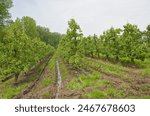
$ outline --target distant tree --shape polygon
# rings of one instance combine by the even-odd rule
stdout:
[[[123,36],[122,34],[123,43],[123,47],[124,55],[132,60],[130,61],[133,62],[134,62],[135,59],[139,59],[144,60],[145,58],[146,50],[145,52],[146,48],[144,47],[146,47],[143,41],[142,37],[142,33],[137,26],[138,25],[134,25],[127,23],[129,24],[124,25]]]
[[[52,34],[52,31],[51,33],[49,29],[45,27],[37,26],[38,37],[43,41],[47,43],[48,44],[52,45],[53,47],[57,48],[60,40],[62,36],[61,34],[54,32]]]
[[[107,59],[109,59],[109,58],[112,54],[112,44],[110,32],[108,29],[106,32],[105,30],[101,36],[100,35],[102,45],[101,49],[101,53],[106,56]]]
[[[143,39],[146,44],[147,48],[146,46],[147,53],[147,56],[145,57],[150,57],[150,25],[148,25],[146,29],[143,33]]]
[[[50,36],[48,43],[56,48],[58,47],[59,42],[62,37],[62,34],[56,32],[52,32],[51,31]]]
[[[49,43],[50,35],[50,30],[48,28],[40,26],[37,26],[38,37],[43,41],[47,43]]]
[[[23,29],[27,35],[31,37],[32,38],[38,37],[37,36],[37,29],[36,22],[33,18],[26,16],[24,16],[21,20],[23,25]]]
[[[86,48],[87,50],[86,49],[88,56],[94,57],[95,48],[95,44],[93,43],[95,43],[92,37],[93,36],[88,36],[86,40],[87,42],[85,50]]]
[[[96,52],[98,58],[100,55],[100,51],[99,47],[100,49],[99,44],[99,38],[94,34],[93,39],[95,48],[95,52]]]
[[[145,40],[147,43],[148,47],[150,47],[150,25],[148,25],[145,32],[144,31]]]
[[[0,0],[0,37],[1,39],[4,35],[4,31],[3,33],[4,30],[3,30],[5,26],[10,20],[10,15],[9,10],[12,6],[12,1],[10,0]]]
[[[111,53],[109,54],[112,54],[115,58],[117,62],[119,59],[120,56],[121,58],[122,52],[122,41],[120,36],[121,36],[120,32],[121,34],[121,29],[117,28],[116,29],[112,27],[112,29],[111,27],[108,31],[108,35],[110,39],[110,43],[111,47],[110,45],[111,51]]]
[[[92,56],[93,58],[94,53],[93,48],[94,50],[93,45],[93,41],[91,40],[91,36],[87,36],[89,37],[83,37],[80,42],[80,47],[82,54],[84,54],[86,56]]]

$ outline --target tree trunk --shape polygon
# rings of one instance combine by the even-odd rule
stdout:
[[[116,61],[118,62],[119,61],[119,57],[117,55],[116,57]]]
[[[131,58],[131,62],[134,63],[134,58]]]
[[[97,51],[98,59],[99,57],[99,51]]]
[[[92,59],[94,57],[93,52],[91,52]]]
[[[16,85],[18,80],[19,74],[18,73],[16,74],[15,75],[14,85]]]
[[[108,61],[109,59],[109,55],[107,53],[106,57]]]

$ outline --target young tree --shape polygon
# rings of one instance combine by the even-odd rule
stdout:
[[[87,39],[87,44],[88,50],[87,48],[88,51],[87,52],[89,55],[88,56],[94,57],[94,54],[96,50],[95,47],[95,43],[93,38],[91,37],[93,36],[88,36]]]
[[[68,22],[69,28],[68,27],[67,32],[66,34],[61,41],[62,50],[64,58],[68,63],[72,64],[76,67],[78,67],[80,65],[81,57],[80,57],[81,55],[79,51],[78,51],[80,46],[79,45],[80,42],[82,37],[82,32],[79,25],[78,25],[74,19],[72,19]]]
[[[10,0],[0,0],[0,39],[4,36],[4,32],[3,31],[5,30],[3,30],[8,21],[9,21],[10,17],[9,9],[12,7],[12,1]]]
[[[112,27],[112,28],[108,30],[108,35],[110,39],[110,43],[111,53],[114,58],[115,56],[116,61],[120,60],[119,59],[120,56],[121,58],[122,52],[122,41],[120,35],[121,37],[120,32],[121,34],[121,29],[117,28],[116,29]]]
[[[150,57],[150,25],[148,25],[146,29],[143,33],[143,40],[146,47],[145,50],[146,48],[146,53],[147,51],[146,57]]]
[[[145,32],[144,31],[145,40],[149,48],[150,46],[150,25],[148,25]]]
[[[109,59],[109,58],[112,54],[112,42],[110,38],[111,38],[110,33],[110,31],[108,30],[102,33],[104,34],[100,36],[102,45],[101,49],[101,53],[106,56],[107,59]]]
[[[124,24],[124,28],[122,37],[123,41],[123,45],[124,55],[129,58],[130,58],[132,63],[134,63],[135,58],[136,59],[139,59],[144,60],[145,57],[144,48],[145,50],[144,46],[146,45],[143,45],[142,34],[138,27],[135,25],[134,25],[127,23],[125,26]]]
[[[37,29],[36,22],[33,18],[26,16],[24,16],[21,20],[23,27],[22,27],[24,31],[29,37],[34,38],[38,36],[37,33]]]
[[[94,34],[93,39],[95,48],[95,52],[96,52],[98,58],[100,55],[100,51],[99,47],[98,43],[99,45],[99,40],[97,36]]]

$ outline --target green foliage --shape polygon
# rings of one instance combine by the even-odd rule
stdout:
[[[111,55],[113,56],[117,59],[115,60],[119,60],[119,58],[122,54],[121,53],[121,45],[122,45],[120,36],[121,30],[122,29],[114,29],[113,27],[109,29],[110,30],[105,31],[101,37],[101,41],[102,45],[101,53],[104,54],[108,59]]]
[[[149,58],[150,58],[150,25],[148,25],[146,29],[143,33],[143,39],[145,42],[147,46],[147,50],[146,48],[147,52],[146,57]]]
[[[5,28],[5,36],[1,39],[0,40],[0,67],[0,78],[3,78],[8,75],[13,74],[18,74],[23,71],[27,71],[29,69],[34,65],[41,59],[45,56],[49,54],[53,54],[54,50],[54,48],[48,45],[47,45],[43,42],[41,42],[39,38],[33,38],[30,36],[25,33],[27,33],[24,29],[25,22],[19,19],[17,19],[17,20],[9,25]]]
[[[90,36],[86,37],[88,38],[85,37],[82,39],[80,43],[82,45],[80,45],[83,52],[82,52],[85,56],[89,56],[94,57],[94,54],[96,54],[96,51],[98,56],[99,56],[99,44],[97,39],[98,39],[95,35],[94,37]],[[96,43],[96,48],[95,46]],[[96,39],[93,39],[94,38]]]
[[[73,67],[78,68],[82,66],[81,63],[82,61],[83,63],[83,58],[80,56],[82,55],[80,55],[76,53],[76,54],[70,57],[69,61],[70,65],[71,63]]]
[[[69,27],[67,31],[67,33],[62,39],[60,43],[60,48],[62,52],[64,58],[66,62],[71,63],[69,64],[73,64],[73,66],[77,68],[78,67],[80,67],[80,63],[82,60],[82,54],[80,52],[81,48],[80,50],[80,42],[82,37],[82,33],[80,27],[75,21],[76,20],[72,19],[68,22]]]
[[[49,44],[54,47],[57,48],[60,40],[62,36],[61,34],[54,32],[52,34],[52,31],[51,33],[49,29],[44,27],[38,26],[37,25],[37,30],[38,36],[42,41],[48,44]]]
[[[33,18],[26,16],[24,16],[21,20],[21,21],[23,25],[23,28],[22,26],[24,33],[25,31],[26,35],[32,38],[38,37],[37,36],[37,31],[36,22]]]
[[[106,93],[102,92],[104,91],[96,90],[91,91],[93,92],[88,93],[83,96],[84,98],[93,99],[91,98],[98,99],[103,99],[107,97]]]
[[[91,99],[94,99],[92,98],[96,99],[96,98],[99,99],[113,98],[123,98],[124,97],[124,93],[122,91],[115,89],[111,88],[103,91],[99,90],[94,90],[91,92],[84,95],[83,97]]]
[[[148,25],[146,29],[146,31],[144,31],[144,38],[147,43],[148,47],[150,47],[150,25]]]
[[[9,10],[12,6],[12,0],[0,0],[0,39],[3,38],[5,32],[4,31],[5,25],[7,25],[10,20],[10,17]]]
[[[10,84],[12,83],[8,82],[4,84],[4,86],[1,85],[0,88],[1,88],[0,91],[0,98],[3,99],[3,98],[8,99],[12,98],[19,94],[21,91],[22,90],[27,87],[29,83],[24,83],[19,86],[14,86]]]
[[[115,64],[114,65],[108,62],[109,63],[98,60],[94,60],[93,58],[93,60],[89,58],[86,58],[84,63],[88,65],[88,66],[93,68],[99,71],[110,75],[114,75],[122,78],[127,78],[127,74],[126,76],[124,72],[121,71],[125,70],[123,71],[128,71],[127,68],[122,67],[124,66],[120,66]]]
[[[92,74],[88,76],[84,75],[80,75],[78,78],[74,78],[68,85],[67,87],[72,90],[82,90],[86,88],[86,87],[99,86],[104,86],[109,84],[110,86],[111,83],[107,81],[101,79],[101,75],[99,73],[95,72],[92,73]]]
[[[104,55],[107,59],[114,59],[117,61],[118,61],[123,58],[129,58],[132,63],[134,63],[135,59],[140,59],[138,60],[144,61],[146,57],[149,57],[150,47],[148,47],[149,43],[148,45],[150,38],[149,40],[150,35],[149,26],[147,27],[147,31],[144,32],[144,34],[140,31],[136,25],[131,24],[127,23],[128,24],[124,25],[124,29],[122,30],[118,28],[113,28],[113,27],[107,30],[98,38],[96,35],[92,36],[84,37],[80,40],[80,44],[78,45],[82,46],[80,48],[81,53],[85,55],[85,56],[96,57],[100,57],[100,54]]]
[[[42,85],[47,86],[51,84],[52,84],[52,80],[50,79],[46,79],[42,80]]]
[[[146,46],[142,39],[142,34],[141,32],[136,25],[134,25],[127,23],[129,24],[124,25],[124,28],[122,36],[123,40],[123,49],[125,57],[127,57],[131,59],[131,62],[134,62],[134,59],[139,59],[144,60],[145,58],[146,50]]]
[[[7,22],[10,17],[9,10],[12,6],[12,0],[1,0],[0,3],[0,27],[3,27]]]

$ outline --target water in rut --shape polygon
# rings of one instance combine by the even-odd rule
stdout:
[[[61,84],[62,80],[61,79],[60,68],[59,67],[58,58],[56,58],[56,64],[57,78],[57,86],[56,97],[54,98],[58,99],[60,95]]]

